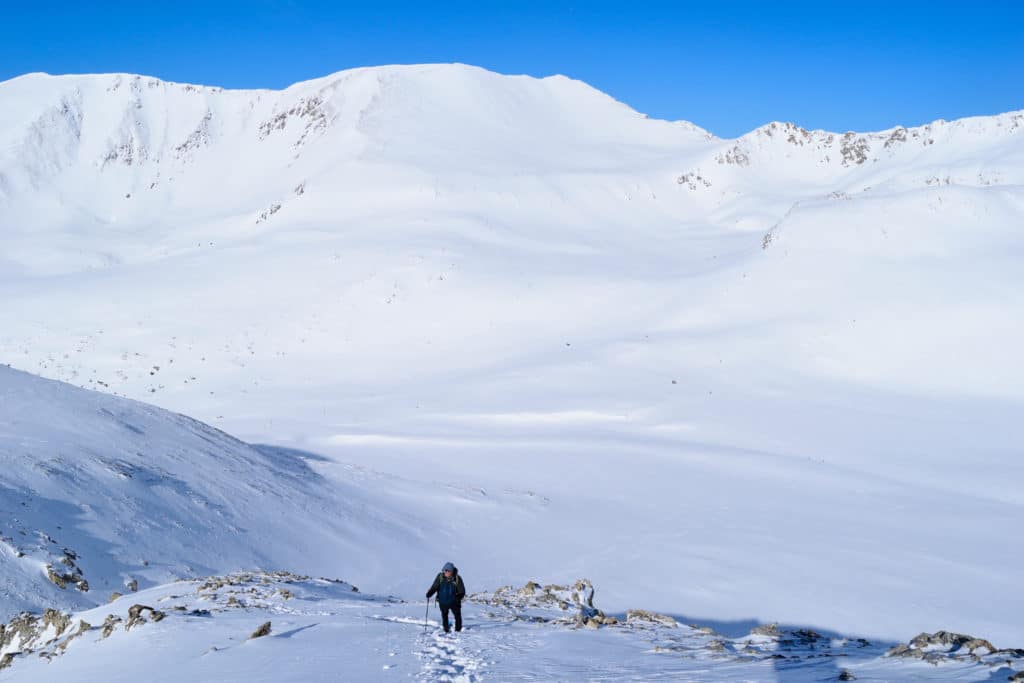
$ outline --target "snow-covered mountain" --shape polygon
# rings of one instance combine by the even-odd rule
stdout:
[[[610,610],[644,607],[719,623],[773,622],[897,640],[942,627],[1020,645],[1017,531],[1024,519],[1022,443],[1024,312],[1024,112],[861,134],[808,131],[775,122],[735,140],[721,140],[688,123],[651,120],[578,81],[504,76],[457,64],[354,69],[279,91],[226,91],[129,75],[23,76],[0,85],[0,360],[21,369],[195,416],[260,447],[254,449],[172,415],[117,404],[85,430],[84,484],[34,469],[0,479],[11,492],[36,490],[82,512],[76,527],[98,529],[81,554],[83,575],[104,591],[131,576],[150,586],[172,576],[260,567],[342,577],[381,593],[415,597],[439,561],[455,558],[477,585],[491,587],[538,577],[590,577]],[[199,464],[194,479],[159,461],[176,486],[140,475],[101,506],[111,461],[151,470],[127,444],[112,455],[99,446],[125,410],[145,415],[156,452],[178,448]],[[151,496],[175,506],[195,495],[202,502],[179,521],[205,531],[164,551],[144,527],[122,539],[113,522]],[[253,473],[242,482],[202,474],[222,466],[201,445],[208,436]],[[243,531],[220,557],[201,551],[231,524]],[[34,575],[61,556],[25,543]],[[17,439],[57,424],[42,398],[29,414],[41,422]],[[269,487],[275,503],[252,511],[246,486]],[[291,536],[283,530],[297,517],[316,530]],[[41,445],[25,463],[60,458]],[[8,372],[5,383],[36,385]],[[95,605],[79,594],[68,608]]]

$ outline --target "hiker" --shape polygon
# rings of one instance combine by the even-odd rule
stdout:
[[[458,573],[458,569],[451,562],[447,562],[435,579],[432,585],[426,594],[428,601],[436,592],[437,596],[437,602],[442,612],[442,622],[445,633],[450,633],[449,610],[454,614],[456,632],[462,631],[461,602],[466,593],[464,583]]]

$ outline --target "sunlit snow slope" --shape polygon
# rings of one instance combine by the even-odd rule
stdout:
[[[942,627],[1020,643],[1019,530],[1024,520],[1022,445],[1024,315],[1024,113],[1015,113],[864,134],[837,134],[774,123],[734,140],[720,140],[691,125],[651,120],[578,81],[502,76],[464,65],[356,69],[280,91],[224,91],[128,75],[23,77],[0,84],[0,359],[24,370],[149,402],[208,421],[250,442],[298,448],[326,497],[346,486],[364,501],[344,522],[325,512],[316,545],[336,553],[337,575],[414,597],[439,562],[453,557],[475,583],[493,586],[534,576],[589,576],[611,609],[645,606],[702,619],[777,621],[897,638]],[[238,553],[283,553],[300,572],[306,555],[242,540]],[[285,466],[238,445],[278,487],[289,485],[272,468]],[[138,572],[126,555],[109,574]],[[283,489],[281,505],[306,505]],[[71,485],[48,496],[69,501]]]

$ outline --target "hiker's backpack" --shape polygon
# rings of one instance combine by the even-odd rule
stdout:
[[[443,574],[439,574],[438,603],[443,606],[449,606],[453,605],[457,602],[458,582],[458,575],[454,573],[451,580],[446,579]]]

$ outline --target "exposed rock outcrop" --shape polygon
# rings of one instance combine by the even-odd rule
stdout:
[[[249,639],[255,639],[269,635],[271,632],[271,622],[267,621],[259,626],[250,636]]]
[[[678,622],[673,618],[669,616],[645,610],[637,609],[632,609],[627,612],[627,623],[641,623],[654,624],[674,628],[678,626]]]
[[[886,656],[920,660],[933,663],[949,660],[960,660],[981,661],[983,657],[991,655],[1005,655],[1009,657],[1019,657],[1024,655],[1024,651],[1018,650],[997,648],[989,641],[968,635],[945,631],[938,631],[934,633],[921,633],[907,644],[899,644],[886,652]]]
[[[147,623],[149,621],[158,622],[164,619],[166,615],[165,613],[148,606],[139,604],[135,604],[129,608],[128,619],[125,625],[125,630],[129,630],[135,626]]]

